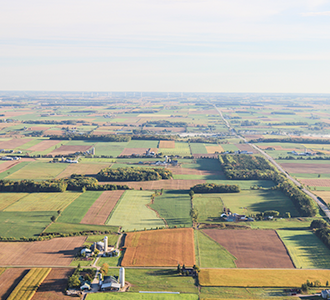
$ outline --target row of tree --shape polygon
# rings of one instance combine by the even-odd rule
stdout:
[[[287,143],[292,143],[311,144],[330,144],[330,140],[328,139],[320,139],[300,138],[294,138],[290,137],[284,138],[278,138],[274,137],[272,138],[263,138],[253,139],[249,141],[252,143],[257,143],[261,142],[270,143],[274,142]]]
[[[226,185],[210,183],[204,183],[202,184],[198,184],[192,187],[191,186],[191,191],[193,191],[195,193],[239,193],[240,191],[240,187],[237,185]]]

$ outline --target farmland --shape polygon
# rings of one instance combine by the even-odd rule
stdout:
[[[142,230],[146,228],[164,227],[164,222],[157,216],[155,212],[150,209],[146,206],[150,201],[151,192],[143,191],[125,191],[120,201],[117,205],[112,214],[111,217],[107,223],[107,225],[118,226],[122,226],[122,229],[126,231],[138,230]]]
[[[122,263],[122,266],[141,266],[145,267],[152,266],[175,266],[179,263],[188,266],[193,266],[195,263],[194,242],[193,229],[162,229],[164,230],[147,231],[132,233],[128,233],[125,240],[125,247],[126,249]]]
[[[123,299],[142,300],[177,300],[175,299],[182,300],[197,300],[198,296],[197,295],[189,294],[152,294],[131,293],[127,294],[101,294],[103,295],[96,294],[92,294],[87,297],[87,300],[91,300],[95,299],[100,300]]]
[[[28,194],[26,193],[3,193],[1,194],[0,203],[0,211],[5,209],[7,207],[14,203],[20,199],[26,196]]]
[[[195,194],[193,200],[193,205],[197,210],[199,214],[198,215],[198,220],[199,222],[214,221],[218,219],[219,219],[220,215],[223,210],[223,203],[221,199],[221,194]]]
[[[19,268],[9,268],[7,269],[0,269],[5,272],[1,272],[3,276],[0,276],[0,298],[3,299],[7,299],[10,294],[14,289],[18,283],[22,280],[24,276],[28,273],[29,269]]]

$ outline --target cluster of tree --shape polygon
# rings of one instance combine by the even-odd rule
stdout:
[[[142,124],[143,126],[154,125],[156,126],[154,127],[183,127],[187,126],[187,123],[185,122],[173,122],[166,120],[155,120],[153,121],[148,121]]]
[[[70,113],[87,113],[92,114],[93,113],[97,113],[97,111],[95,110],[72,110],[74,111],[70,111]]]
[[[22,123],[31,124],[46,124],[63,125],[75,125],[79,123],[86,123],[86,121],[82,120],[64,120],[60,121],[52,120],[27,120],[22,122]]]
[[[103,277],[106,276],[109,270],[109,265],[107,263],[103,263],[101,267],[100,271]]]
[[[317,228],[315,231],[316,236],[318,236],[325,245],[330,249],[330,229],[327,225],[326,227]]]
[[[289,126],[293,126],[308,125],[308,122],[281,122],[277,123],[269,123],[266,125],[271,126],[284,126],[282,125]]]
[[[259,121],[255,121],[245,120],[240,123],[242,127],[243,126],[256,126],[260,124],[260,123]]]
[[[118,169],[104,168],[97,174],[97,178],[101,181],[147,181],[164,179],[168,179],[172,178],[172,173],[170,170],[163,168],[116,168]]]
[[[71,288],[76,288],[80,287],[81,283],[79,277],[80,277],[80,273],[83,272],[84,274],[84,280],[89,281],[91,282],[94,278],[96,273],[96,270],[92,268],[84,269],[80,270],[80,265],[78,265],[73,274],[69,277],[68,278],[68,287]]]
[[[198,184],[190,188],[195,193],[239,193],[240,191],[240,187],[237,185],[225,185],[219,184],[219,185],[212,183],[205,183],[201,184]]]
[[[263,142],[268,143],[276,142],[285,143],[291,143],[310,144],[330,144],[330,140],[328,139],[319,139],[299,138],[289,138],[291,137],[285,138],[277,138],[273,137],[275,138],[262,138],[254,139],[250,140],[250,142],[255,143]]]
[[[126,135],[117,135],[113,134],[103,135],[83,134],[77,134],[73,133],[71,134],[66,134],[65,136],[61,135],[46,135],[44,136],[49,137],[50,140],[89,140],[107,142],[129,142],[131,139],[131,137]]]
[[[271,112],[271,114],[275,114],[286,115],[295,115],[296,113],[295,112],[285,111],[274,111],[276,112]]]

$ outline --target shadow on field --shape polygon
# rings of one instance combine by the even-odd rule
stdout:
[[[16,278],[12,284],[8,289],[5,294],[1,297],[1,300],[6,300],[18,284],[23,278],[23,277],[31,270],[27,269],[25,270],[21,273],[19,277]]]

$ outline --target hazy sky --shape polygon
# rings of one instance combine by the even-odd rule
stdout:
[[[330,93],[330,1],[322,0],[157,0],[88,0],[39,0],[0,0],[0,90],[145,91],[234,92],[301,92]]]

